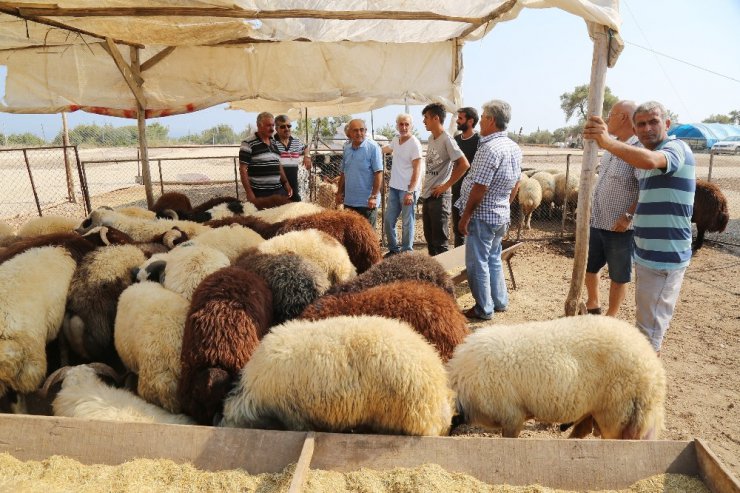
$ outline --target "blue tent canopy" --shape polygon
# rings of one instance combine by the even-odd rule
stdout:
[[[730,136],[740,135],[740,125],[736,125],[715,123],[695,123],[693,124],[683,124],[670,129],[667,135],[674,135],[678,138],[687,142],[692,148],[699,149],[710,149],[717,141],[722,140]]]

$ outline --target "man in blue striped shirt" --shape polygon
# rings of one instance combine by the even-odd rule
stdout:
[[[508,304],[508,296],[501,259],[502,241],[510,222],[510,205],[517,192],[521,175],[522,152],[518,145],[507,136],[506,129],[511,117],[511,106],[504,101],[494,100],[483,104],[480,122],[480,141],[472,165],[462,184],[460,197],[455,205],[462,213],[458,226],[460,233],[466,236],[465,247],[465,261],[469,285],[476,304],[463,313],[466,317],[488,320],[497,312],[506,311]]]
[[[691,257],[691,223],[695,186],[695,161],[690,148],[682,141],[667,136],[670,121],[665,109],[660,103],[652,101],[641,105],[636,109],[633,119],[635,131],[641,145],[631,146],[611,138],[602,119],[596,116],[590,117],[584,129],[584,137],[594,139],[603,148],[635,167],[639,185],[638,201],[633,220],[634,229],[636,284],[636,324],[647,336],[658,353],[675,308],[685,272]]]

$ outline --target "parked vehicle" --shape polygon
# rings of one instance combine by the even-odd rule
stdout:
[[[712,146],[711,151],[718,154],[726,153],[733,154],[740,154],[740,136],[732,136],[717,142]]]

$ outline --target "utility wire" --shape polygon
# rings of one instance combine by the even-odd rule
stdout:
[[[740,79],[737,79],[720,73],[697,65],[692,63],[651,49],[625,40],[625,43],[661,56],[683,63],[690,66],[704,71],[724,78],[734,82],[740,83]]]

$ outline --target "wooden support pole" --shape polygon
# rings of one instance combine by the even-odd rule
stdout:
[[[77,203],[74,187],[74,182],[72,170],[68,152],[70,145],[66,112],[61,113],[62,118],[63,134],[62,132],[64,149],[63,147],[66,178],[68,191],[68,200],[72,203]]]
[[[142,63],[140,68],[141,72],[144,72],[155,65],[168,56],[177,48],[173,46],[169,46],[156,54],[146,61]]]
[[[581,300],[581,294],[585,278],[586,265],[588,253],[590,214],[595,171],[598,161],[598,146],[594,140],[584,140],[584,147],[578,197],[576,237],[574,262],[569,293],[565,302],[565,316],[571,316],[586,312],[585,304]],[[609,42],[609,32],[607,26],[598,26],[594,30],[594,45],[588,103],[587,116],[596,115],[601,116],[604,98]]]
[[[314,453],[316,432],[308,432],[305,439],[294,473],[293,478],[289,487],[288,493],[299,493],[303,491],[306,478],[310,468],[310,464]]]
[[[110,38],[105,38],[106,43],[104,46],[114,61],[116,65],[140,106],[146,109],[147,103],[142,89],[143,79],[139,76],[140,70],[138,64],[135,72],[131,67],[126,63],[113,40]],[[138,48],[132,48],[132,50],[138,50]]]

